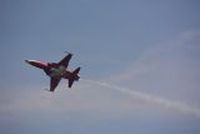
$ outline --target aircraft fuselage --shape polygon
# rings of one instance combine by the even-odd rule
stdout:
[[[49,75],[51,77],[63,77],[63,76],[66,72],[67,71],[65,67],[61,65],[57,67],[58,68],[54,67],[50,68],[48,76]]]
[[[62,60],[58,63],[48,63],[36,60],[25,60],[27,63],[40,69],[44,70],[44,71],[51,79],[51,84],[50,91],[52,91],[53,92],[59,82],[62,78],[67,79],[69,80],[68,85],[68,86],[70,89],[74,81],[78,81],[80,77],[79,76],[78,74],[80,70],[80,67],[76,68],[74,71],[70,71],[67,69],[68,63],[71,57],[71,54],[70,54],[67,56]]]

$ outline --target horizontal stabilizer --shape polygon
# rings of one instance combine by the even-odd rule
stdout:
[[[68,87],[71,88],[73,84],[74,80],[71,80],[71,78],[68,82]]]

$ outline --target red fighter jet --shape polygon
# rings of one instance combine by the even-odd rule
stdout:
[[[25,62],[38,68],[43,69],[46,74],[50,77],[50,92],[54,92],[55,89],[59,83],[61,79],[61,78],[68,79],[68,87],[71,88],[73,84],[74,81],[78,81],[80,77],[78,74],[80,70],[80,67],[79,67],[73,71],[69,71],[67,68],[70,60],[72,56],[72,55],[70,52],[69,54],[62,59],[62,60],[57,63],[48,63],[36,60],[25,60]]]

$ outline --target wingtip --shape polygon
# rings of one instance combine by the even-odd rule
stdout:
[[[68,53],[68,54],[72,55],[74,54],[68,51],[64,51],[64,53]]]

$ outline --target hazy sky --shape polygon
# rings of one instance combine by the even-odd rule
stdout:
[[[0,73],[1,77],[0,82],[0,133],[7,134],[42,134],[46,133],[50,134],[59,133],[64,134],[68,133],[73,134],[80,134],[84,133],[91,134],[134,134],[153,134],[157,133],[168,134],[200,134],[200,62],[200,18],[199,13],[200,2],[196,0],[83,0],[0,0],[0,56],[1,66]],[[65,54],[66,50],[75,54],[70,63],[70,70],[80,65],[82,69],[80,73],[82,80],[74,85],[72,89],[67,89],[67,82],[63,80],[53,94],[45,91],[44,89],[49,87],[49,79],[43,72],[24,63],[24,59],[38,59],[53,62],[59,61]]]

